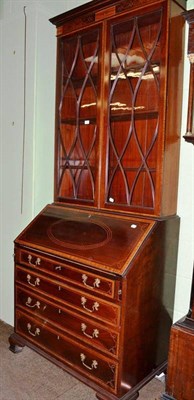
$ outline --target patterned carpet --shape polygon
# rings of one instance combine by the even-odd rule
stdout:
[[[0,400],[86,400],[96,400],[95,392],[64,371],[42,357],[30,349],[25,347],[21,353],[15,354],[8,350],[8,338],[14,329],[12,327],[0,321],[0,364],[1,368],[0,373]],[[164,384],[155,378],[141,390],[138,400],[160,400],[161,395],[164,391]]]

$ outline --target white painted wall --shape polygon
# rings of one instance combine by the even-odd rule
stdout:
[[[187,313],[189,306],[193,270],[194,254],[194,150],[193,145],[189,144],[182,138],[181,141],[180,164],[179,181],[178,203],[177,212],[181,218],[180,233],[178,258],[176,286],[174,316],[174,322]],[[183,106],[182,109],[182,135],[186,134],[187,107],[188,103],[189,75],[190,67],[187,55],[188,35],[188,25],[186,25],[186,32],[184,78]],[[187,10],[194,8],[194,0],[187,0]]]
[[[24,28],[22,12],[11,13],[10,2],[5,2],[5,7],[3,11],[6,13],[1,23],[1,56],[2,60],[1,67],[2,72],[1,89],[1,141],[2,145],[1,164],[1,241],[0,239],[1,249],[0,253],[1,259],[1,318],[8,322],[13,322],[13,240],[20,230],[30,220],[33,215],[33,188],[32,184],[33,170],[33,160],[34,108],[33,104],[34,90],[34,76],[32,68],[28,68],[27,81],[28,79],[27,91],[26,124],[26,160],[25,167],[26,171],[25,176],[25,198],[23,214],[20,213],[21,188],[22,143],[23,121],[23,61]],[[29,22],[28,35],[29,40],[28,47],[28,60],[34,63],[35,44],[34,39],[34,11],[32,7],[30,11],[32,17]]]
[[[87,0],[63,0],[59,1],[43,0],[0,0],[0,7],[0,58],[1,62],[0,119],[1,123],[0,140],[0,150],[0,208],[1,212],[0,229],[0,319],[13,325],[14,321],[14,296],[13,243],[14,239],[33,217],[48,203],[53,201],[54,141],[55,89],[56,44],[55,27],[49,23],[48,19],[78,5],[84,4]],[[24,105],[23,101],[24,89],[24,6],[26,6],[27,26],[27,54],[26,65],[27,69],[26,84],[26,127],[25,132],[24,185],[23,210],[21,214],[22,154],[23,140]]]
[[[55,27],[49,23],[48,19],[76,6],[86,3],[86,0],[0,0],[0,60],[1,64],[0,119],[1,128],[0,133],[0,230],[0,319],[13,325],[14,321],[13,303],[14,305],[13,274],[13,240],[26,225],[45,205],[53,200],[54,119],[55,105],[55,56],[56,50]],[[181,218],[181,226],[177,278],[174,321],[188,312],[194,253],[194,165],[193,146],[181,139],[181,152],[178,209],[178,213]],[[27,24],[27,64],[26,97],[26,135],[25,148],[24,201],[22,214],[21,209],[22,146],[24,107],[23,101],[24,51],[24,6],[26,6]],[[188,90],[189,63],[185,53],[184,93],[182,134],[185,133],[186,125]],[[194,0],[188,0],[188,9],[194,8]]]

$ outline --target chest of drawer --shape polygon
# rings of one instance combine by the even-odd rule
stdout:
[[[46,321],[53,323],[72,335],[89,344],[113,355],[118,356],[119,334],[116,330],[107,329],[99,323],[95,322],[88,318],[70,311],[60,305],[54,304],[52,302],[36,293],[17,287],[16,290],[16,303],[17,307],[22,308],[26,312],[42,318]]]
[[[61,302],[65,305],[79,311],[83,312],[87,315],[104,321],[109,323],[113,325],[119,325],[120,321],[120,306],[112,303],[105,300],[99,299],[93,296],[64,284],[59,281],[49,279],[49,278],[37,273],[29,271],[17,266],[16,269],[16,279],[17,283],[21,283],[25,285],[25,286],[34,290],[41,294],[45,294],[51,298],[55,298],[56,300]]]
[[[45,325],[41,320],[35,319],[20,311],[17,311],[16,318],[16,332],[31,342],[59,360],[69,365],[75,370],[86,376],[112,392],[116,391],[117,384],[118,366],[117,362],[103,356],[96,352],[91,350],[89,347],[80,345],[69,338],[62,335],[56,330],[52,328],[49,324]]]
[[[16,248],[16,263],[29,267],[34,268],[32,269],[46,272],[52,276],[57,277],[68,282],[78,285],[81,289],[86,289],[93,292],[93,293],[100,294],[107,296],[110,298],[118,298],[119,285],[119,281],[113,279],[109,279],[103,276],[93,273],[87,271],[83,269],[79,266],[79,269],[76,269],[75,265],[69,261],[64,262],[64,261],[53,259],[34,251]]]

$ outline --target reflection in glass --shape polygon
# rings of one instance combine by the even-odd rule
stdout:
[[[61,42],[62,72],[62,76],[61,99],[59,107],[59,165],[58,186],[57,190],[59,198],[89,201],[94,201],[94,194],[96,174],[96,168],[97,138],[98,134],[97,123],[97,102],[99,82],[99,67],[98,63],[99,51],[99,32],[96,28],[93,32],[85,33],[68,38],[63,38]]]
[[[109,142],[108,150],[109,154],[109,160],[107,180],[106,201],[126,205],[149,208],[153,208],[155,199],[155,185],[157,153],[157,141],[159,122],[158,112],[159,108],[160,66],[161,51],[160,41],[162,17],[161,12],[157,11],[151,14],[133,18],[127,21],[110,25],[110,33],[111,41],[110,48],[111,54],[110,58],[111,68],[110,76],[108,136]]]

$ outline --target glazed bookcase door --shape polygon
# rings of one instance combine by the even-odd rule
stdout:
[[[157,177],[159,129],[159,105],[161,84],[160,79],[161,49],[162,11],[158,10],[150,13],[110,23],[109,33],[110,53],[110,62],[111,66],[109,80],[108,111],[108,151],[108,165],[106,173],[105,196],[105,205],[117,208],[142,210],[151,211],[155,209]]]
[[[58,115],[56,144],[56,175],[55,200],[60,201],[91,204],[95,204],[95,194],[98,160],[98,133],[99,135],[98,123],[97,100],[99,96],[100,68],[99,64],[100,32],[99,28],[94,28],[81,33],[59,39],[59,66],[57,83],[59,95],[57,109]]]

